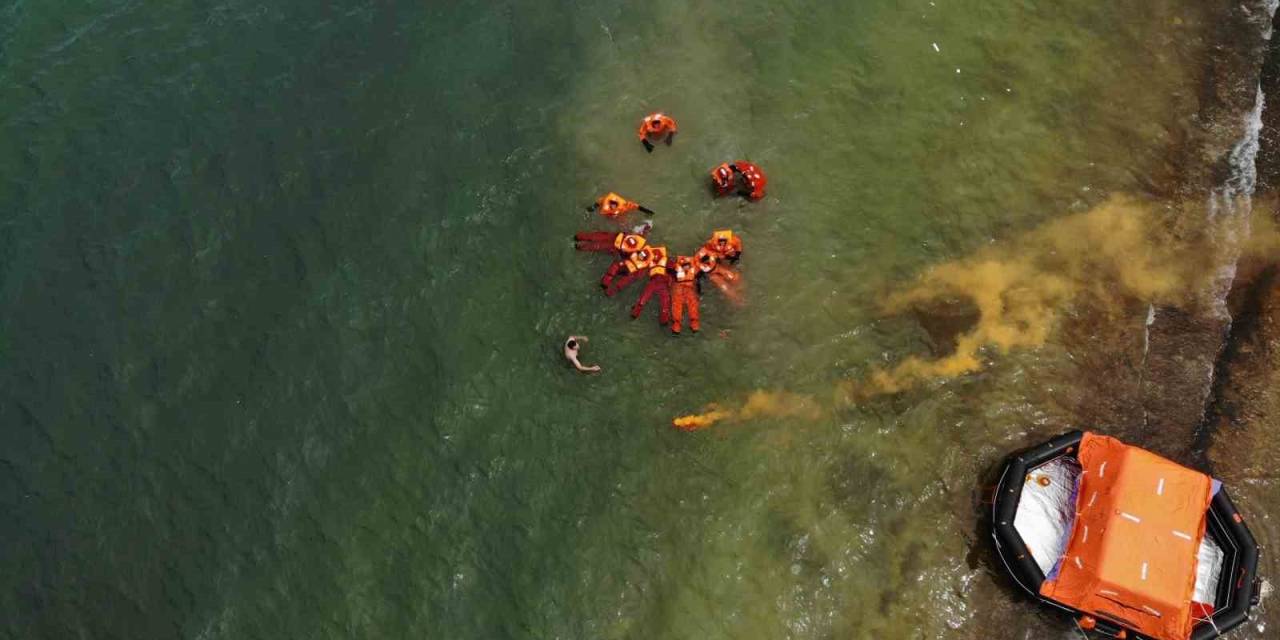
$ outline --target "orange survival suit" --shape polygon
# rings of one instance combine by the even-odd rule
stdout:
[[[704,276],[722,292],[730,302],[736,306],[742,306],[744,301],[741,289],[741,276],[725,262],[718,259],[714,253],[703,247],[695,253],[694,260],[700,273]]]
[[[663,325],[669,324],[671,307],[670,290],[670,276],[667,269],[668,257],[666,247],[650,247],[649,273],[649,280],[631,311],[632,318],[638,318],[649,300],[654,294],[658,295],[660,304],[659,323]]]
[[[710,252],[720,260],[737,261],[741,255],[743,247],[741,238],[729,230],[716,230],[702,247]]]
[[[652,214],[653,212],[634,201],[629,200],[612,191],[597,199],[592,206],[588,207],[588,211],[598,211],[602,216],[615,219],[637,210]]]
[[[678,256],[675,261],[675,266],[672,274],[671,329],[673,334],[681,334],[683,317],[686,309],[689,313],[690,327],[693,332],[698,332],[700,328],[699,302],[696,289],[696,279],[698,275],[698,269],[692,257],[686,256]]]
[[[637,132],[638,138],[645,147],[647,151],[652,152],[655,140],[664,140],[667,145],[671,145],[674,136],[677,132],[677,125],[674,119],[660,112],[655,112],[644,117]]]
[[[649,249],[641,249],[627,255],[621,260],[612,264],[601,281],[605,295],[611,297],[649,271],[653,254]]]
[[[760,200],[765,194],[765,188],[767,184],[767,178],[757,165],[742,160],[731,163],[723,163],[711,170],[712,181],[717,196],[725,196],[736,192],[752,200]]]
[[[603,231],[595,231],[593,232],[580,232],[575,235],[575,248],[580,251],[599,252],[605,253],[616,252],[623,256],[644,248],[648,242],[643,234],[621,232]]]

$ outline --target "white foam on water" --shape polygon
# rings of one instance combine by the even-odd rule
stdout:
[[[1210,193],[1207,204],[1207,215],[1217,244],[1220,248],[1220,265],[1209,290],[1215,314],[1231,322],[1225,301],[1235,276],[1241,248],[1250,235],[1249,219],[1252,207],[1252,198],[1257,182],[1257,155],[1259,151],[1265,99],[1260,80],[1255,89],[1254,107],[1245,115],[1243,133],[1229,153],[1230,174],[1223,184]],[[1264,39],[1269,40],[1273,32],[1272,21],[1280,0],[1263,0],[1265,20],[1261,21]]]
[[[1261,127],[1261,117],[1265,100],[1259,84],[1254,107],[1246,118],[1246,127],[1243,137],[1233,148],[1229,157],[1231,173],[1226,182],[1210,194],[1207,205],[1208,215],[1215,241],[1220,250],[1220,263],[1209,289],[1215,314],[1230,321],[1225,301],[1235,276],[1241,247],[1250,234],[1249,219],[1252,204],[1251,197],[1256,184],[1256,163]]]

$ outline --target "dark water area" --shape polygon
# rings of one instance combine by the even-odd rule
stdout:
[[[1236,484],[1264,542],[1278,539],[1266,515],[1280,508],[1264,447],[1237,468],[1213,450],[1230,431],[1202,425],[1219,361],[1235,367],[1223,293],[1207,285],[1162,306],[1137,294],[1032,295],[1045,335],[976,352],[980,367],[910,379],[902,390],[843,402],[834,390],[905,361],[942,359],[983,316],[965,305],[886,312],[920,274],[992,252],[1008,265],[1032,264],[1064,234],[1117,197],[1137,198],[1185,238],[1209,238],[1221,268],[1247,253],[1240,238],[1201,221],[1214,196],[1232,210],[1221,221],[1251,220],[1250,192],[1224,194],[1247,136],[1266,6],[1164,0],[1127,6],[1094,2],[752,2],[716,12],[693,2],[213,3],[100,2],[73,4],[0,1],[0,637],[24,638],[901,638],[1072,637],[1064,621],[1029,607],[990,563],[980,517],[983,480],[1006,452],[1069,428],[1089,425],[1196,463]],[[655,239],[687,253],[713,228],[733,227],[745,237],[746,309],[705,295],[703,334],[672,339],[650,317],[630,321],[626,301],[602,299],[595,283],[608,261],[572,251],[573,232],[607,225],[582,206],[611,189],[654,207]],[[757,393],[807,398],[820,417],[768,407],[695,434],[672,430],[670,418],[714,403],[732,408]],[[770,174],[770,195],[758,204],[708,198],[705,171],[740,156],[759,162]],[[681,120],[677,143],[646,155],[633,138],[638,117],[660,107]],[[570,332],[591,336],[583,356],[606,370],[585,378],[565,367],[558,346]],[[1262,621],[1237,637],[1264,639],[1277,624],[1265,598]],[[1251,381],[1278,370],[1265,360],[1238,366]],[[1135,234],[1131,249],[1158,252],[1157,239]],[[1276,424],[1262,408],[1234,425]],[[999,272],[973,290],[1024,276]],[[1269,401],[1262,383],[1246,400]]]

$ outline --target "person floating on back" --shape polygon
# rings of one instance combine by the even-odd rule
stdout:
[[[580,372],[599,372],[602,368],[597,365],[585,366],[581,364],[578,357],[581,344],[588,341],[587,336],[569,336],[564,344],[563,354],[569,362]]]
[[[691,330],[696,333],[700,330],[700,322],[699,303],[696,287],[696,279],[699,272],[692,257],[686,256],[678,256],[675,261],[674,271],[672,275],[671,328],[672,333],[676,335],[681,333],[684,314],[688,311]]]
[[[737,193],[751,200],[758,200],[763,198],[768,180],[758,166],[746,161],[741,160],[730,163],[723,163],[710,171],[714,191],[717,196],[724,196]]]
[[[741,277],[739,273],[717,258],[716,254],[704,247],[695,252],[694,261],[701,275],[717,287],[733,305],[741,307],[744,303],[744,297],[741,290]]]
[[[595,201],[587,210],[599,212],[602,216],[612,219],[616,219],[637,210],[651,215],[655,212],[634,201],[629,200],[613,192],[609,192]]]
[[[601,285],[606,296],[612,297],[637,279],[649,272],[654,253],[648,249],[642,249],[631,253],[612,265],[601,280]],[[665,246],[662,251],[665,257]]]
[[[575,236],[575,248],[580,251],[607,253],[615,252],[623,256],[642,249],[648,244],[644,233],[648,232],[648,226],[640,228],[641,233],[635,233],[604,231],[578,232]]]
[[[654,295],[658,295],[660,307],[659,316],[659,323],[664,326],[669,323],[671,302],[670,295],[670,277],[667,271],[668,257],[666,247],[656,246],[649,248],[650,254],[648,275],[649,279],[647,284],[631,311],[631,317],[634,319],[639,317],[650,298]]]
[[[677,132],[677,125],[674,119],[660,112],[656,112],[646,116],[642,121],[637,133],[639,140],[644,146],[647,152],[652,152],[654,148],[654,141],[663,140],[669,147],[672,143],[674,136]]]
[[[735,262],[740,258],[743,247],[741,238],[728,229],[714,231],[710,239],[702,247],[714,255],[721,261]]]

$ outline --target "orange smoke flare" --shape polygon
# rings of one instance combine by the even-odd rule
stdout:
[[[813,420],[820,418],[824,413],[813,398],[809,396],[780,391],[757,390],[751,393],[739,408],[727,409],[716,404],[708,405],[703,413],[677,417],[672,422],[674,427],[683,431],[694,431],[704,429],[722,421],[731,421],[746,420],[765,417],[795,417]]]

